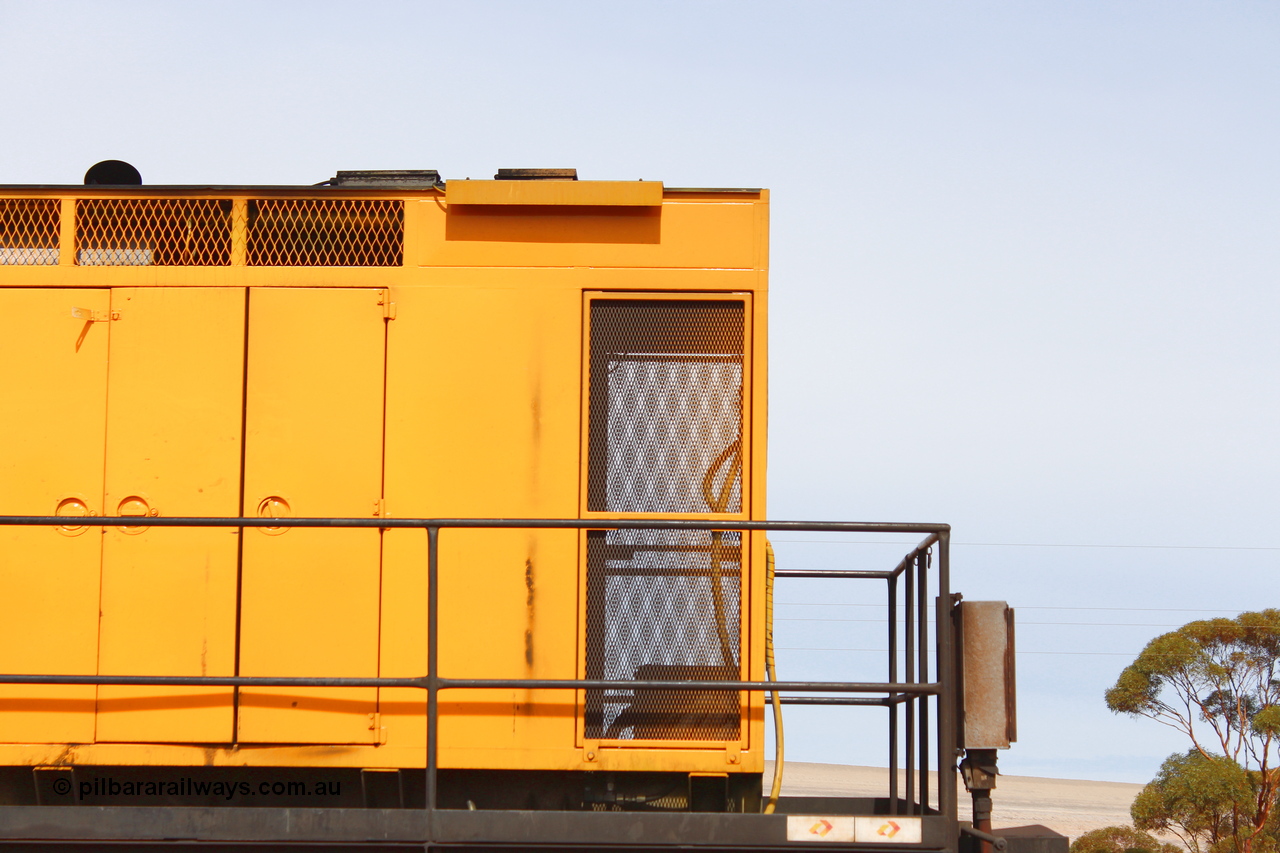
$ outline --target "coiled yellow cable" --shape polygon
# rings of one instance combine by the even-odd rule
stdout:
[[[702,484],[703,495],[711,513],[724,513],[728,507],[734,483],[740,476],[742,467],[741,440],[736,438],[716,459],[705,473]],[[712,571],[711,588],[715,627],[720,648],[723,666],[734,665],[733,645],[728,634],[722,587],[722,531],[712,531],[711,566]],[[715,488],[715,477],[727,462],[730,466],[717,494]]]
[[[742,466],[741,440],[737,439],[716,458],[705,474],[702,483],[703,494],[711,513],[723,513],[727,509],[734,482],[741,474]],[[732,646],[728,633],[723,599],[721,565],[722,532],[713,530],[711,556],[712,579],[711,584],[715,624],[724,664],[728,666],[733,663]],[[766,614],[765,637],[765,660],[767,679],[777,681],[773,641],[775,557],[771,543],[766,538],[766,577],[765,592]],[[771,691],[775,730],[775,763],[771,792],[762,812],[769,814],[774,813],[780,794],[784,765],[784,740],[782,714],[777,691]],[[728,470],[717,493],[714,479],[727,462]]]

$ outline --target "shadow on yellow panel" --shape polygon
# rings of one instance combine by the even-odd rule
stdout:
[[[455,717],[499,717],[508,720],[527,718],[560,719],[572,722],[575,718],[576,706],[570,698],[557,703],[542,696],[536,701],[479,701],[441,702],[439,706],[442,716]]]
[[[456,205],[450,207],[446,220],[445,237],[446,241],[464,241],[566,243],[633,243],[656,244],[661,242],[661,208],[627,207],[618,208],[561,206],[538,206]]]
[[[15,743],[42,742],[89,742],[93,738],[94,687],[90,685],[2,685],[0,689],[0,718],[3,722],[0,732],[0,742]]]
[[[230,709],[232,703],[227,688],[179,687],[165,687],[162,693],[157,693],[155,687],[104,686],[98,698],[98,708],[100,712],[168,711],[203,709]]]
[[[259,688],[253,693],[242,692],[239,704],[242,711],[246,709],[278,709],[283,710],[296,709],[324,713],[351,714],[368,713],[375,688],[291,688],[288,694],[262,692],[271,688]]]

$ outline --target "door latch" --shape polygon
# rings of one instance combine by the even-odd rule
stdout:
[[[71,308],[71,316],[75,319],[83,320],[87,322],[105,322],[111,320],[118,320],[120,317],[120,311],[94,311],[88,308],[76,307]]]

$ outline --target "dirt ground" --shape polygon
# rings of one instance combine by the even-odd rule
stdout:
[[[1129,825],[1129,806],[1142,788],[1142,784],[1069,780],[1001,775],[993,795],[993,824],[996,828],[1034,824],[1042,824],[1073,839],[1090,830],[1112,825]],[[888,786],[888,769],[882,768],[811,763],[787,762],[784,771],[783,795],[868,796],[885,796]],[[966,792],[960,787],[960,820],[969,820],[970,803]],[[767,793],[772,777],[772,762],[766,765],[765,786]],[[936,791],[936,774],[931,774],[931,790]],[[905,776],[900,771],[900,785],[905,785]]]

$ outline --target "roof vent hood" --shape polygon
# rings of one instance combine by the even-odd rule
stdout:
[[[354,171],[338,171],[334,177],[317,185],[324,186],[359,188],[386,188],[429,189],[442,184],[438,170],[358,170]]]
[[[578,181],[576,168],[555,168],[545,169],[523,168],[499,169],[493,179],[498,180],[540,180],[573,181]]]

